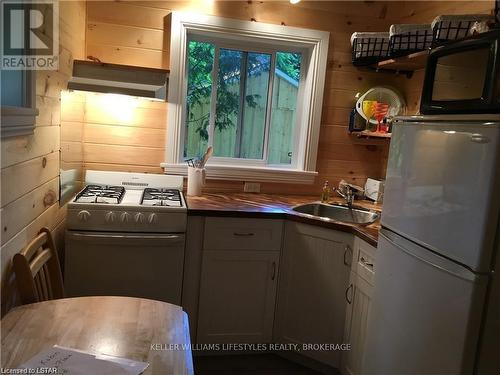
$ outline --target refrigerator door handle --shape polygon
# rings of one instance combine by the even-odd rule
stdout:
[[[474,282],[478,281],[480,274],[476,274],[462,265],[437,254],[398,235],[386,229],[382,228],[380,231],[380,236],[383,236],[388,242],[397,247],[397,248],[413,257],[434,267],[454,275],[462,279]]]

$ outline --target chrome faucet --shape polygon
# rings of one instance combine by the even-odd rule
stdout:
[[[350,207],[353,205],[354,199],[354,193],[352,189],[349,185],[347,185],[345,186],[346,192],[344,193],[337,188],[333,188],[333,191],[343,198],[344,198],[348,206]]]

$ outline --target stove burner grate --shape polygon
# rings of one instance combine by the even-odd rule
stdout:
[[[125,192],[125,188],[121,186],[94,185],[93,185],[88,185],[75,197],[75,202],[92,203],[104,203],[119,204],[123,198]]]
[[[141,201],[141,205],[154,206],[167,206],[182,207],[182,203],[179,190],[173,189],[147,188],[145,188],[143,193]]]

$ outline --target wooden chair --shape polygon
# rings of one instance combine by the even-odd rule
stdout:
[[[55,299],[64,298],[64,293],[63,280],[56,248],[50,231],[46,228],[42,228],[37,237],[32,240],[21,252],[14,255],[13,260],[13,266],[21,299],[22,304],[26,304]]]

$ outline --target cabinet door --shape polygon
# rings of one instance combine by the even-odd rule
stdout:
[[[346,290],[345,295],[347,304],[346,315],[346,325],[345,329],[344,342],[351,345],[351,349],[342,353],[342,361],[341,370],[343,375],[361,375],[366,335],[373,288],[368,282],[354,272],[351,272],[349,285]]]
[[[279,256],[279,252],[249,251],[240,250],[236,251],[206,251],[203,256],[200,297],[199,306],[198,343],[271,343],[275,303]]]
[[[349,265],[344,264],[344,254],[347,243],[352,245],[352,235],[327,229],[289,222],[286,226],[279,286],[278,307],[275,328],[276,340],[281,343],[314,344],[326,343],[331,344],[341,344],[343,339],[345,311],[345,299],[344,294],[347,286],[349,274]],[[332,366],[339,367],[340,363],[340,351],[315,350],[303,350],[299,353]]]

